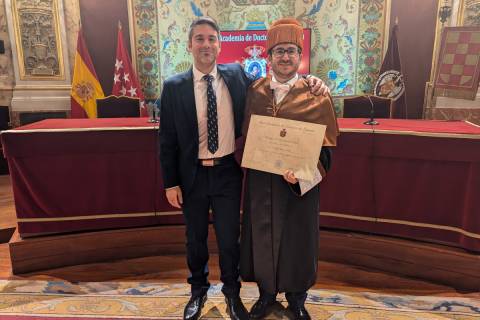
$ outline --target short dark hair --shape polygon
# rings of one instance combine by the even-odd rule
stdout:
[[[189,29],[189,33],[188,35],[189,41],[191,41],[193,36],[193,30],[196,26],[206,24],[213,28],[217,33],[219,39],[220,41],[220,29],[216,21],[212,18],[207,16],[203,16],[194,20],[191,24]]]

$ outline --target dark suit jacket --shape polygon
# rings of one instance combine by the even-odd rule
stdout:
[[[198,125],[194,93],[193,78],[193,71],[189,71],[175,75],[167,79],[164,83],[161,97],[160,110],[160,128],[159,132],[160,160],[163,176],[164,188],[180,186],[184,194],[188,193],[193,184],[197,167],[199,146]],[[241,137],[241,129],[243,120],[247,88],[255,80],[244,72],[240,64],[218,64],[217,68],[219,73],[225,82],[231,96],[233,108],[235,131],[235,138]]]

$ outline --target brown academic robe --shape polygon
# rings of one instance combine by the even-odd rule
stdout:
[[[246,176],[242,228],[240,273],[244,281],[255,281],[265,291],[272,294],[279,292],[305,292],[315,283],[318,257],[319,207],[319,189],[318,185],[302,196],[298,194],[298,185],[290,185],[282,176],[249,169]],[[283,118],[327,125],[327,130],[323,146],[335,146],[338,133],[338,127],[331,97],[313,96],[305,79],[299,79],[279,105],[277,116]],[[244,134],[246,135],[251,114],[272,116],[274,97],[270,85],[270,77],[258,80],[251,86],[248,93],[244,126]],[[325,169],[319,164],[320,173],[325,176]]]

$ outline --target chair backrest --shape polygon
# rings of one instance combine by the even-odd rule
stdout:
[[[346,98],[344,100],[344,107],[343,118],[369,118],[371,111],[371,104],[367,96],[356,96],[358,97]],[[391,118],[392,112],[392,99],[375,96],[369,96],[373,104],[374,110],[374,118]]]
[[[131,117],[139,117],[140,113],[140,102],[138,98],[134,98],[123,96],[118,97],[116,96],[109,96],[102,99],[96,99],[97,105],[97,118],[108,118]]]

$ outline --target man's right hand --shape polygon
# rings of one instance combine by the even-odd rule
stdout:
[[[170,188],[165,191],[167,199],[170,205],[177,208],[181,208],[182,202],[183,204],[182,192],[180,188],[181,187],[175,186],[177,187]]]

